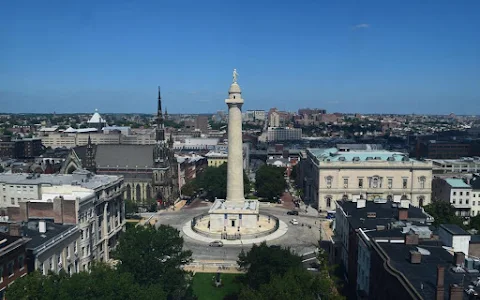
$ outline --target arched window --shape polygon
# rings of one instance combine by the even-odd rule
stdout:
[[[419,207],[423,207],[424,206],[424,202],[425,198],[422,196],[420,196],[419,199]]]
[[[392,201],[393,200],[393,196],[392,195],[388,195],[387,198],[388,201]]]
[[[373,188],[377,188],[378,187],[379,179],[378,177],[373,177]]]
[[[348,195],[343,195],[342,198],[343,201],[348,201]]]
[[[126,196],[128,200],[132,200],[132,195],[131,186],[128,184],[126,188],[126,192],[127,196]]]
[[[407,195],[402,195],[401,198],[401,200],[408,200],[408,199]]]
[[[330,188],[332,184],[333,178],[332,176],[327,176],[326,178],[326,182],[327,188]]]
[[[326,198],[326,206],[330,208],[331,206],[331,198],[332,197],[328,196]]]
[[[141,188],[139,184],[137,184],[136,189],[136,200],[139,201],[141,200]]]
[[[147,200],[151,200],[152,198],[152,189],[150,185],[147,185],[146,194]]]

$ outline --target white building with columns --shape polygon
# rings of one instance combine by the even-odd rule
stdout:
[[[431,162],[414,160],[402,153],[386,151],[361,151],[342,148],[315,149],[311,148],[306,150],[306,156],[301,165],[301,184],[304,190],[304,200],[320,210],[327,211],[335,209],[335,200],[351,200],[364,199],[368,200],[385,199],[397,202],[401,200],[409,200],[413,206],[423,206],[431,203],[432,166]]]

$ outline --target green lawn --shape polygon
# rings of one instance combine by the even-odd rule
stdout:
[[[222,300],[225,296],[230,294],[239,292],[240,288],[240,284],[236,278],[242,275],[236,274],[221,274],[222,286],[217,288],[214,285],[214,280],[212,279],[217,273],[196,273],[193,279],[193,289],[194,293],[198,298],[200,300]]]

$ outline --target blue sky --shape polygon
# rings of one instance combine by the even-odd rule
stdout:
[[[237,68],[245,102],[244,109],[267,109],[296,110],[300,107],[318,107],[333,112],[388,113],[435,113],[480,114],[480,1],[425,0],[403,1],[321,1],[317,0],[287,1],[196,1],[192,0],[160,1],[123,0],[113,1],[41,1],[5,0],[0,10],[0,112],[90,112],[97,108],[102,112],[155,112],[157,85],[161,85],[165,105],[171,113],[213,112],[226,109],[225,102],[233,68]]]

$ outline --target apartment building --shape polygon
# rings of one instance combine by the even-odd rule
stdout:
[[[480,203],[472,198],[472,187],[460,178],[439,178],[435,177],[432,182],[432,197],[434,201],[445,201],[451,204],[455,208],[457,216],[468,217],[477,215],[480,210]]]
[[[125,214],[123,198],[123,177],[118,176],[96,175],[84,170],[76,170],[73,174],[57,175],[0,174],[0,199],[9,199],[1,202],[0,209],[3,215],[8,217],[8,222],[47,222],[47,232],[49,227],[62,226],[74,226],[78,231],[77,252],[79,256],[78,261],[81,270],[85,270],[93,260],[108,261],[110,252],[114,248],[125,225]],[[40,224],[36,228],[43,228]]]

